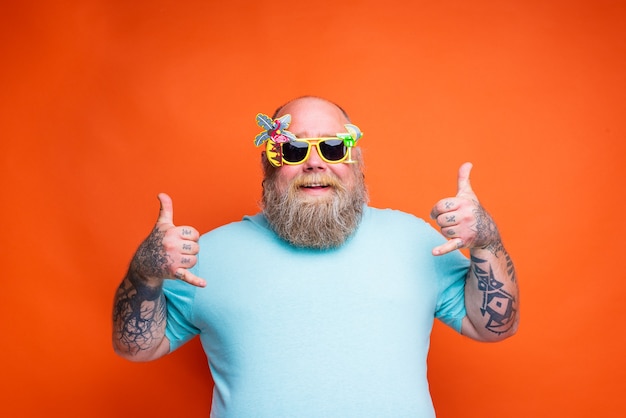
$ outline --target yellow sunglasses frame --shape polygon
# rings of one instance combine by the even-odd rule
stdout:
[[[339,160],[329,160],[324,157],[322,152],[320,152],[319,143],[328,140],[337,140],[344,142],[343,138],[335,137],[318,137],[316,138],[297,138],[296,141],[290,141],[293,142],[304,142],[308,144],[306,155],[300,162],[290,162],[285,160],[282,156],[282,147],[283,143],[279,143],[275,142],[270,139],[266,141],[266,154],[268,159],[273,166],[278,167],[285,165],[298,165],[303,163],[308,160],[312,147],[317,147],[317,153],[323,161],[330,164],[347,163],[357,163],[351,157],[351,147],[346,146],[347,150],[343,158]]]

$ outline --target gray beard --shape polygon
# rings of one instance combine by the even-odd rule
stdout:
[[[263,197],[262,201],[264,214],[272,229],[284,240],[297,247],[320,249],[334,248],[343,244],[359,225],[364,207],[368,200],[368,196],[361,171],[355,167],[355,184],[353,190],[348,190],[333,174],[315,175],[302,175],[292,180],[285,192],[279,190],[274,175],[268,175],[263,183]],[[303,181],[330,183],[335,191],[326,197],[310,197],[302,195],[298,190]]]

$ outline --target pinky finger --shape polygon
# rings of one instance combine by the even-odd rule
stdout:
[[[195,286],[200,287],[206,287],[206,281],[187,270],[179,267],[175,274],[176,279],[183,281]]]
[[[439,246],[435,247],[432,251],[432,255],[438,256],[446,254],[461,248],[463,248],[463,242],[461,238],[454,238]]]

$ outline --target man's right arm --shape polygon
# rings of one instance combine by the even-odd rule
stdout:
[[[127,275],[119,286],[114,299],[113,314],[113,345],[117,354],[132,361],[147,361],[156,359],[168,353],[170,348],[169,341],[165,335],[167,319],[167,305],[163,290],[164,279],[173,278],[183,280],[191,284],[202,287],[206,285],[205,281],[187,271],[197,262],[199,232],[189,226],[177,227],[173,224],[172,200],[166,194],[159,194],[161,205],[159,216],[155,227],[149,236],[142,242],[131,261]]]
[[[115,297],[113,312],[113,345],[117,354],[132,361],[147,361],[156,359],[169,352],[169,342],[165,336],[165,331],[167,316],[167,306],[163,291],[163,280],[147,280],[140,276],[133,266],[134,260],[126,276],[118,288]]]

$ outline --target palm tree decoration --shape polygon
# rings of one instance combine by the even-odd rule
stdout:
[[[278,166],[282,165],[282,149],[280,144],[296,140],[296,137],[290,132],[287,129],[291,122],[291,114],[286,114],[277,119],[273,120],[265,114],[259,113],[256,117],[257,124],[265,130],[255,137],[255,145],[259,146],[270,139],[272,145],[268,152],[269,156],[275,160]]]

